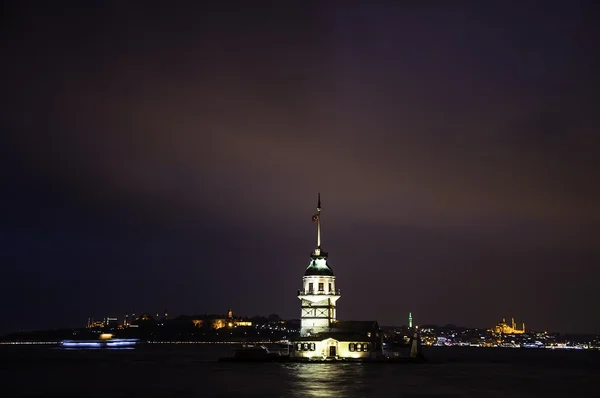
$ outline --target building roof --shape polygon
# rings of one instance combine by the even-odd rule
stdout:
[[[327,258],[325,254],[325,256],[313,256],[313,258],[306,270],[304,276],[334,276],[333,271],[327,262]]]
[[[322,332],[315,335],[300,337],[293,342],[313,342],[322,341],[331,338],[338,341],[352,342],[356,342],[367,341],[375,339],[376,337],[375,335],[369,336],[363,333],[346,333],[326,332]]]
[[[320,332],[310,336],[301,337],[296,341],[300,342],[321,341],[330,338],[340,341],[361,341],[378,338],[379,326],[377,321],[336,321],[328,331],[324,332]],[[367,335],[371,332],[371,336]]]
[[[332,324],[332,331],[349,332],[359,333],[366,332],[377,331],[379,330],[379,326],[377,321],[337,321]]]

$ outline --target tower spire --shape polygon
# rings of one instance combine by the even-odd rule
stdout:
[[[317,248],[319,248],[320,250],[321,244],[321,223],[320,219],[321,205],[320,193],[318,193],[317,215]]]
[[[327,253],[323,252],[321,248],[321,209],[322,211],[320,193],[318,193],[318,199],[317,204],[316,213],[314,213],[312,217],[312,221],[317,224],[317,243],[316,247],[311,254],[311,257],[316,258],[316,257],[323,258],[327,257]]]

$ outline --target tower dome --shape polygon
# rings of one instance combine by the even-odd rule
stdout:
[[[304,276],[335,276],[332,269],[327,262],[327,254],[322,252],[320,256],[310,256],[313,257],[311,262],[305,271]]]

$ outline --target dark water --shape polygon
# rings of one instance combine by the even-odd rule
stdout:
[[[193,345],[147,345],[128,351],[64,351],[46,347],[0,346],[0,397],[467,397],[592,397],[600,396],[600,352],[503,349],[453,348],[430,348],[425,352],[431,362],[423,365],[350,363],[342,364],[269,364],[217,363],[215,358],[231,354],[231,348],[223,346]]]

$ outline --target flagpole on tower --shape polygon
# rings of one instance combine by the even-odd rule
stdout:
[[[321,249],[320,248],[321,244],[321,227],[320,216],[321,208],[320,193],[318,193],[317,215],[317,248]]]

